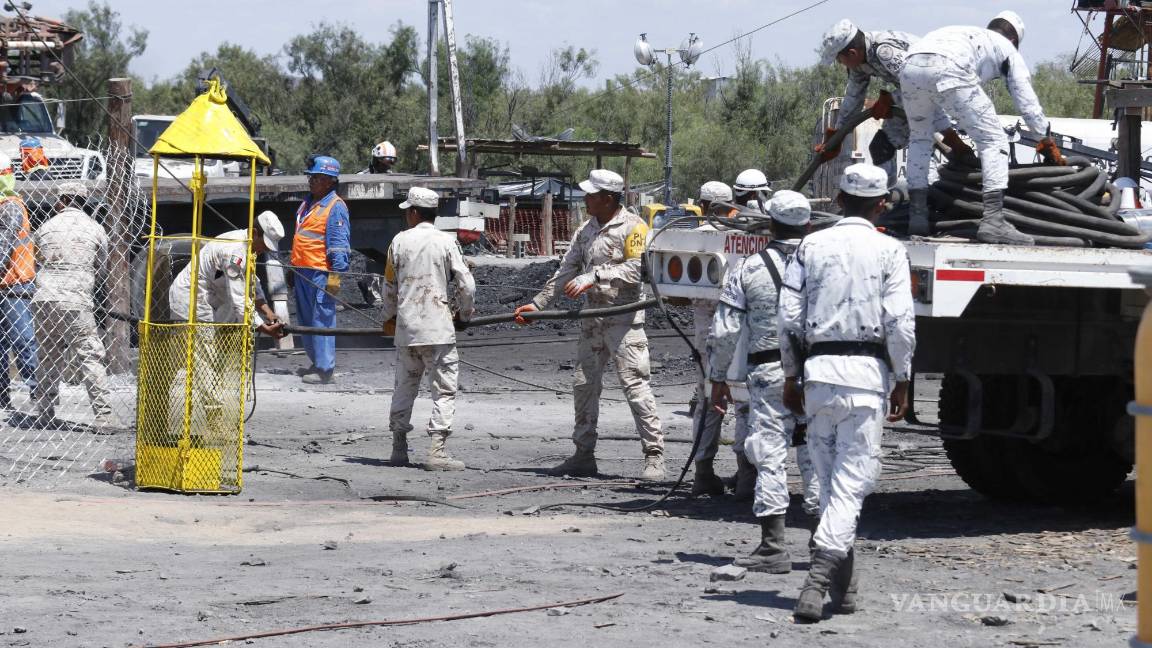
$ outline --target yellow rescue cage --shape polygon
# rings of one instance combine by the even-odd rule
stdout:
[[[244,405],[251,372],[253,303],[247,299],[240,323],[197,322],[197,299],[198,281],[190,281],[187,319],[176,320],[171,313],[157,313],[152,306],[168,299],[153,300],[153,289],[162,291],[171,277],[158,277],[157,268],[169,273],[168,263],[158,263],[158,245],[168,247],[176,239],[190,246],[190,267],[198,269],[200,249],[214,239],[202,235],[206,190],[204,159],[227,159],[247,162],[251,173],[248,204],[248,244],[252,238],[255,209],[255,184],[257,165],[271,163],[228,108],[225,89],[214,79],[207,92],[201,95],[164,131],[150,151],[154,161],[151,228],[149,238],[145,309],[139,328],[139,349],[136,461],[136,487],[190,493],[238,493],[242,488]],[[157,236],[157,194],[161,157],[191,159],[195,166],[189,186],[192,195],[191,236]],[[244,279],[249,296],[252,292],[254,260],[249,252]]]

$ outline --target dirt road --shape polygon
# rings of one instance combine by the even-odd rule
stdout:
[[[934,436],[908,427],[885,435],[886,475],[861,518],[862,611],[809,626],[792,625],[790,611],[807,566],[806,533],[795,519],[787,532],[797,569],[785,577],[751,574],[738,581],[710,583],[711,569],[753,549],[758,532],[746,503],[675,496],[665,510],[634,515],[570,506],[526,515],[528,507],[565,501],[634,504],[654,500],[663,487],[606,484],[632,480],[643,463],[627,409],[610,378],[601,419],[600,480],[557,480],[541,472],[570,453],[573,332],[539,329],[462,338],[462,359],[545,390],[465,366],[452,452],[470,466],[464,473],[434,473],[388,466],[387,413],[394,355],[388,350],[340,352],[338,385],[305,390],[291,372],[302,356],[262,354],[257,369],[258,400],[245,457],[249,472],[240,497],[194,497],[133,491],[128,481],[101,473],[52,475],[52,489],[38,482],[0,492],[0,549],[4,585],[0,590],[0,646],[129,646],[162,644],[337,622],[430,617],[556,603],[622,593],[616,600],[580,607],[448,622],[310,633],[252,641],[255,646],[739,646],[1117,646],[1133,632],[1134,547],[1127,538],[1133,507],[1131,484],[1109,505],[1079,512],[989,503],[970,492],[949,470]],[[652,341],[657,399],[669,434],[669,467],[684,463],[691,438],[686,409],[693,377],[681,343],[661,330]],[[466,498],[473,493],[560,483],[563,488]],[[732,452],[721,448],[720,473],[734,472]],[[413,460],[420,460],[428,440],[414,433]],[[420,399],[413,422],[427,420],[428,401]],[[412,495],[454,503],[379,499]],[[130,456],[130,436],[109,444]]]

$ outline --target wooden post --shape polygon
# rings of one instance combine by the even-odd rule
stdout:
[[[135,189],[136,180],[132,163],[134,156],[132,141],[132,81],[127,78],[115,78],[108,81],[108,101],[109,117],[107,127],[110,146],[107,157],[107,196],[114,198],[108,202],[109,210],[106,224],[110,238],[111,254],[107,298],[113,310],[123,313],[130,313],[130,253],[133,215],[124,211],[128,201],[124,199]],[[124,373],[132,368],[130,353],[130,331],[127,323],[119,320],[108,320],[108,367],[112,374]]]
[[[632,157],[626,156],[624,162],[623,172],[624,188],[624,206],[630,208],[633,202],[630,187],[630,170]]]
[[[516,218],[516,204],[517,200],[515,196],[510,196],[508,200],[508,227],[506,239],[507,243],[506,258],[514,258],[514,245],[512,237],[515,232]]]
[[[549,191],[544,194],[542,203],[541,218],[542,223],[540,247],[542,256],[550,257],[554,254],[553,237],[553,194]]]

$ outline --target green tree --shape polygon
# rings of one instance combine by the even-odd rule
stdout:
[[[60,98],[83,101],[68,104],[66,135],[80,142],[103,135],[106,130],[107,117],[99,105],[87,100],[90,96],[101,97],[107,93],[107,79],[128,76],[129,65],[133,59],[143,54],[146,48],[148,31],[134,27],[126,28],[121,21],[120,14],[107,3],[90,0],[86,9],[67,11],[63,17],[63,21],[83,31],[85,36],[73,49],[73,61],[59,91]],[[142,87],[144,83],[136,83],[133,88]]]

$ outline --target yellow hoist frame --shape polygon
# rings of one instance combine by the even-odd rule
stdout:
[[[242,487],[244,408],[251,373],[253,303],[251,299],[255,260],[250,251],[255,213],[255,182],[258,163],[270,163],[227,107],[227,96],[215,79],[207,92],[196,99],[163,133],[149,152],[153,155],[152,211],[144,312],[139,327],[139,356],[137,410],[136,487],[190,493],[239,493]],[[206,187],[203,165],[205,158],[247,161],[251,170],[246,239],[228,241],[246,246],[245,283],[247,298],[239,323],[206,322],[197,320],[197,302],[208,297],[198,294],[197,272],[202,246],[215,240],[202,234]],[[191,236],[157,236],[157,194],[161,157],[191,158],[195,165],[189,187],[193,194]],[[189,241],[192,273],[188,297],[188,319],[179,321],[153,312],[156,271],[168,272],[169,263],[159,263],[157,248],[171,241]],[[159,283],[161,289],[170,283],[165,276]]]

